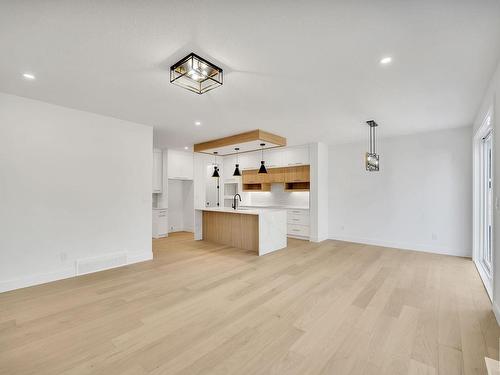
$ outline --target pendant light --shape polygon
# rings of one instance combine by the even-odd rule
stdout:
[[[236,154],[236,160],[235,169],[233,175],[234,176],[241,176],[241,174],[239,168],[239,162],[238,153],[240,149],[241,148],[237,148],[239,147],[235,148]]]
[[[220,176],[218,170],[217,161],[216,157],[218,153],[219,152],[214,152],[214,171],[212,175],[212,177],[217,178],[221,177]]]
[[[267,170],[265,166],[265,163],[263,155],[265,143],[261,143],[260,145],[262,149],[261,165],[258,172],[259,174],[262,173],[267,174]]]
[[[366,122],[369,127],[369,151],[365,155],[365,160],[366,170],[372,172],[379,171],[379,156],[380,155],[376,154],[375,135],[376,127],[379,125],[375,121],[371,120]]]

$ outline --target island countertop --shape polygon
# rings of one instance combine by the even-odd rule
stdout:
[[[266,213],[264,212],[273,211],[286,211],[285,209],[275,208],[239,208],[235,210],[235,209],[228,207],[207,207],[199,210],[202,210],[201,211],[220,212],[237,214],[260,215]]]

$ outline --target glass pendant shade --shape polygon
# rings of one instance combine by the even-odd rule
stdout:
[[[258,173],[265,173],[266,175],[267,171],[267,170],[264,164],[266,163],[263,161],[261,161],[261,165],[259,169]]]
[[[213,171],[212,177],[217,178],[221,177],[220,176],[218,171],[218,167],[216,166],[214,166],[214,173]]]
[[[202,94],[222,85],[223,83],[223,70],[215,65],[195,54],[191,53],[170,67],[170,82],[198,94]]]
[[[234,176],[241,176],[241,173],[239,168],[239,164],[237,164],[235,165],[235,169],[233,175]]]
[[[372,153],[367,152],[365,156],[366,170],[369,171],[379,171],[379,155]]]

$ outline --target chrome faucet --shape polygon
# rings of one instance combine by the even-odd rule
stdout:
[[[234,195],[233,199],[233,203],[232,207],[235,211],[237,208],[237,199],[235,198],[239,197],[239,201],[241,202],[241,198],[240,193],[239,195],[238,193]]]

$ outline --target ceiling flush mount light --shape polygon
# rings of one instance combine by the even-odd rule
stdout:
[[[223,70],[215,65],[195,54],[191,53],[170,67],[170,82],[174,84],[189,90],[198,94],[202,94],[222,85],[223,83]]]
[[[24,73],[23,76],[25,79],[30,80],[34,80],[36,78],[33,74],[29,73]]]
[[[260,145],[262,149],[261,165],[260,166],[258,173],[263,173],[267,174],[267,170],[265,166],[265,163],[263,155],[265,143],[261,143]]]
[[[381,64],[385,65],[390,63],[392,62],[392,58],[390,57],[385,57],[380,60],[380,64]]]
[[[216,178],[220,178],[219,171],[217,163],[217,159],[216,159],[218,152],[214,152],[214,170],[212,176],[212,177]]]
[[[376,152],[375,142],[376,143],[375,135],[376,127],[379,125],[375,121],[371,120],[366,122],[369,127],[369,152],[365,153],[365,158],[366,170],[370,172],[379,171],[379,156]]]
[[[233,175],[234,176],[241,176],[241,173],[239,167],[239,160],[238,155],[240,148],[238,147],[235,148],[236,154],[236,160],[235,169]]]

